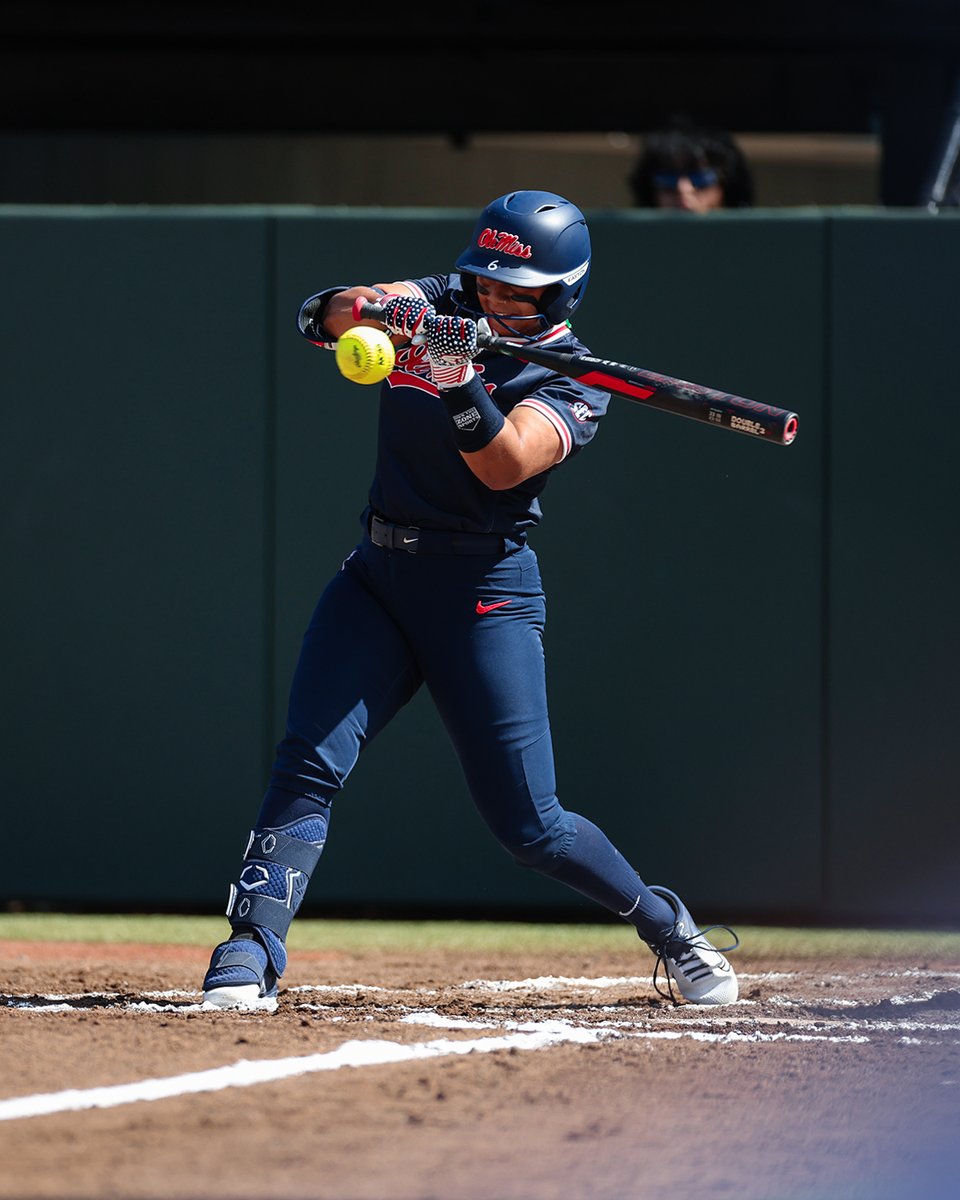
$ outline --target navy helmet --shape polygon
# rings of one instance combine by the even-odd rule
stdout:
[[[547,287],[538,305],[545,328],[567,321],[582,301],[589,277],[591,256],[589,232],[582,212],[571,202],[556,194],[542,191],[524,190],[509,193],[493,201],[480,214],[470,243],[456,261],[456,268],[461,274],[461,292],[456,298],[471,313],[484,315],[476,294],[476,276],[524,287]]]

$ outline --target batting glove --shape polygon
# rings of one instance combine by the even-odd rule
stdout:
[[[383,297],[378,303],[382,311],[380,319],[387,328],[393,333],[412,338],[421,332],[425,321],[435,316],[435,310],[428,302],[418,297],[395,295],[390,294]]]
[[[425,343],[433,380],[441,390],[460,386],[474,376],[472,361],[479,351],[477,335],[477,325],[471,319],[449,316],[437,316],[427,323]]]

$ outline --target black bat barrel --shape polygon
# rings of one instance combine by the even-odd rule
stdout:
[[[519,360],[540,365],[557,373],[640,404],[776,444],[789,446],[797,436],[799,419],[796,413],[637,367],[594,357],[539,347],[531,343],[519,344],[494,336],[481,320],[478,335],[479,346]],[[377,319],[382,313],[377,304],[359,298],[354,305],[354,319]]]
[[[483,346],[523,361],[532,362],[589,385],[647,406],[781,445],[791,445],[798,433],[798,417],[796,413],[636,367],[590,356],[540,348],[530,344],[516,344],[488,335],[480,339]]]

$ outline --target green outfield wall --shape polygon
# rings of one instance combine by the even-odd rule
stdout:
[[[960,921],[960,712],[958,404],[960,217],[896,211],[811,209],[687,218],[638,211],[590,213],[596,264],[577,332],[596,352],[799,411],[799,439],[783,449],[615,400],[591,449],[561,469],[545,496],[546,518],[534,537],[548,591],[548,676],[562,802],[602,824],[650,882],[670,883],[707,915],[907,923]],[[4,699],[0,785],[8,819],[0,902],[207,908],[224,899],[262,795],[301,635],[321,587],[355,542],[373,464],[376,390],[351,385],[295,331],[299,301],[323,286],[447,270],[471,228],[470,212],[298,209],[0,208]],[[425,696],[419,696],[364,754],[333,814],[330,838],[308,896],[310,908],[591,912],[564,888],[512,866],[473,811],[452,752]]]

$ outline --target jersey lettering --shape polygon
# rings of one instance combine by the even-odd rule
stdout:
[[[438,396],[438,389],[432,378],[430,365],[425,345],[408,345],[397,351],[394,370],[385,381],[391,389],[398,387],[411,387]],[[474,362],[474,371],[480,376],[488,393],[492,395],[497,386],[495,382],[486,382],[482,380],[485,369],[484,363]]]

